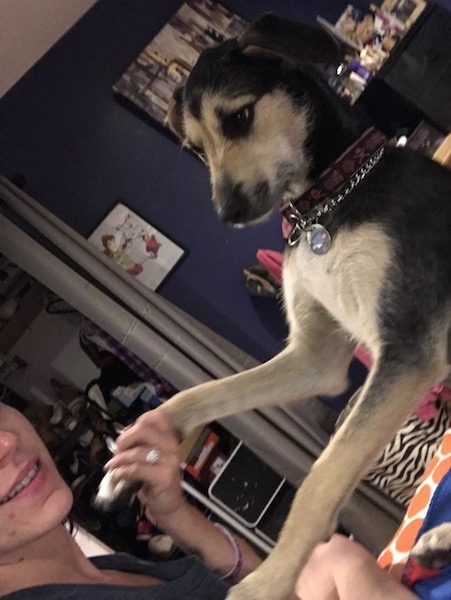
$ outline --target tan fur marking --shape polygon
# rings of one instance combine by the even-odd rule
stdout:
[[[382,284],[386,279],[386,272],[390,263],[389,241],[381,227],[373,224],[364,224],[354,229],[341,231],[334,237],[330,251],[322,256],[315,255],[309,247],[305,236],[301,241],[298,249],[290,254],[285,266],[287,272],[284,278],[286,307],[292,336],[296,336],[299,328],[303,326],[297,310],[300,299],[307,289],[318,301],[322,303],[346,330],[373,351],[377,351],[379,344],[377,320],[378,302]]]
[[[295,109],[291,98],[280,89],[265,95],[255,103],[252,132],[246,137],[234,140],[227,140],[222,133],[220,122],[217,115],[217,108],[230,113],[249,103],[253,98],[247,95],[232,99],[227,99],[214,95],[207,95],[202,102],[202,119],[199,121],[189,114],[185,114],[185,129],[187,141],[204,148],[210,172],[214,202],[220,207],[221,201],[219,190],[222,178],[227,177],[236,183],[242,184],[244,192],[251,195],[254,187],[260,180],[266,180],[277,195],[273,201],[273,206],[279,206],[284,199],[280,194],[281,185],[277,178],[277,165],[284,162],[292,166],[292,173],[283,186],[283,191],[294,197],[306,188],[309,156],[303,156],[298,149],[303,147],[307,134],[307,109]]]

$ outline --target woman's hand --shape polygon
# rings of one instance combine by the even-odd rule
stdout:
[[[146,413],[140,417],[117,438],[117,453],[105,466],[106,470],[116,469],[113,479],[120,480],[142,481],[143,485],[138,494],[139,499],[145,508],[146,514],[150,520],[158,524],[165,520],[179,510],[184,504],[181,486],[180,456],[177,438],[172,430],[169,420],[164,411],[157,409]],[[154,463],[150,464],[146,462],[147,454],[153,449],[157,450],[159,455],[158,460]]]
[[[116,469],[114,478],[144,482],[138,496],[144,506],[147,517],[173,538],[176,544],[186,552],[196,554],[212,570],[220,576],[228,573],[236,564],[237,558],[235,549],[226,535],[193,506],[184,499],[181,486],[180,456],[178,442],[164,408],[144,413],[134,424],[126,429],[117,439],[117,453],[105,466],[106,470]],[[262,561],[243,540],[236,539],[242,553],[242,565],[238,579],[251,572]],[[153,464],[146,463],[146,457],[153,448],[159,451],[159,459]]]

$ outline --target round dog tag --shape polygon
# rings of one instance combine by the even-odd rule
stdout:
[[[319,224],[313,224],[307,231],[307,240],[311,250],[316,254],[321,255],[327,253],[330,248],[331,244],[331,237],[329,233],[326,228]]]

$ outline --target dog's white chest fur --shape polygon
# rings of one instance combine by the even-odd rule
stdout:
[[[284,267],[284,286],[287,315],[291,327],[296,328],[302,321],[299,312],[305,304],[302,296],[307,293],[312,296],[329,311],[340,324],[355,338],[370,348],[375,347],[378,337],[377,314],[380,309],[379,297],[390,260],[389,240],[379,225],[366,224],[353,229],[340,231],[334,238],[330,251],[324,255],[317,255],[312,252],[304,235],[296,248],[286,256]]]

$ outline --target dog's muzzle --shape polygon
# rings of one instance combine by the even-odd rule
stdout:
[[[274,208],[269,194],[269,184],[265,180],[260,181],[253,186],[250,192],[246,191],[242,183],[233,184],[230,180],[226,179],[216,186],[213,202],[215,205],[219,216],[222,221],[234,225],[245,225],[260,220]]]

